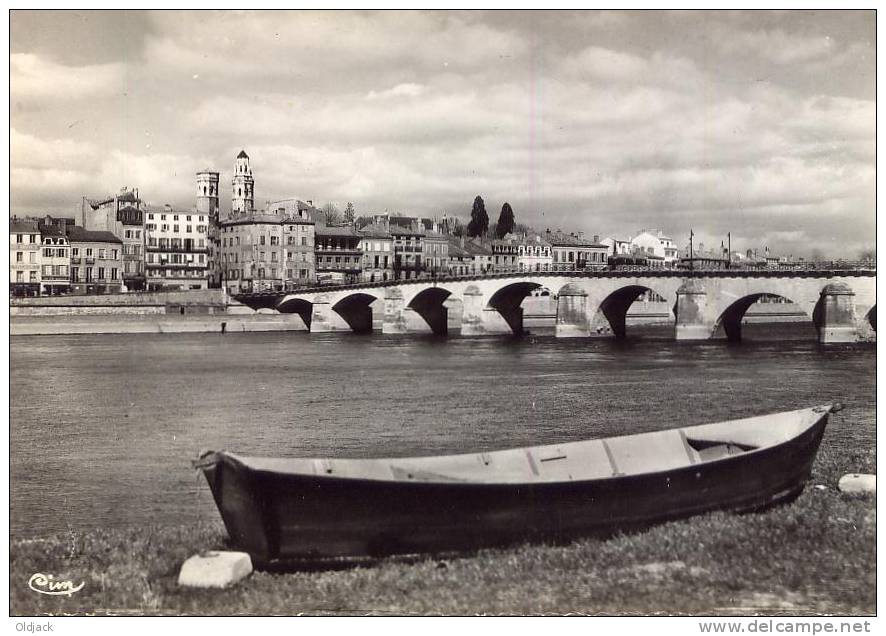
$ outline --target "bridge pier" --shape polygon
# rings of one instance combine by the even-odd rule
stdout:
[[[830,283],[822,290],[816,324],[819,334],[819,342],[823,344],[848,343],[858,342],[858,333],[855,306],[855,293],[845,283]]]
[[[691,278],[685,280],[678,289],[676,293],[677,298],[676,307],[675,340],[706,340],[712,338],[713,326],[707,318],[707,294],[700,282]]]
[[[352,331],[351,327],[345,319],[333,310],[328,298],[324,296],[319,296],[314,299],[312,309],[310,328],[310,333],[321,333],[341,331]]]
[[[478,336],[516,333],[511,326],[498,310],[484,306],[483,294],[476,288],[468,288],[464,293],[461,335],[466,336]],[[519,317],[519,325],[522,331],[522,309],[518,307]]]
[[[429,333],[434,333],[433,329],[421,315],[410,307],[406,306],[402,291],[394,286],[386,289],[384,301],[384,318],[382,324],[382,334]]]
[[[590,337],[591,333],[590,321],[587,314],[588,294],[584,289],[573,285],[568,285],[560,290],[557,302],[557,313],[555,329],[555,336],[559,338],[572,337]]]

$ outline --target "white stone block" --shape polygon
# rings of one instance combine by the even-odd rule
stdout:
[[[182,565],[177,583],[182,586],[209,588],[219,588],[229,586],[246,577],[254,570],[249,554],[243,552],[221,551],[210,551],[189,557]]]
[[[876,493],[876,476],[872,474],[846,474],[839,479],[838,486],[839,490],[845,493]]]

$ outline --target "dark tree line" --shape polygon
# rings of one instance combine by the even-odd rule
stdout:
[[[467,227],[467,235],[470,237],[485,236],[489,231],[489,218],[485,208],[485,204],[481,196],[478,195],[474,201],[471,215],[471,219]],[[515,230],[516,224],[513,210],[509,203],[505,202],[502,207],[498,220],[494,227],[494,235],[500,239]]]

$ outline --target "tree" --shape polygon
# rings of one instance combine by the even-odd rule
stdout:
[[[502,207],[499,218],[497,222],[495,235],[500,239],[504,238],[505,235],[514,231],[515,227],[515,222],[513,210],[508,202],[505,202]]]
[[[352,224],[355,219],[355,211],[354,206],[352,202],[348,202],[345,209],[344,214],[344,222],[348,224]]]
[[[464,237],[466,234],[466,229],[463,223],[458,219],[456,218],[452,220],[450,227],[451,234],[456,237]]]
[[[321,212],[324,214],[327,227],[328,226],[333,225],[339,222],[341,215],[339,209],[331,202],[326,204],[321,208]]]
[[[488,231],[489,221],[488,215],[486,211],[484,202],[481,196],[477,195],[474,201],[469,224],[467,230],[468,236],[473,237],[484,235]]]

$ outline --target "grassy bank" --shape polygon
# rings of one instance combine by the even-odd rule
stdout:
[[[662,525],[643,533],[617,537],[607,541],[587,540],[563,546],[521,546],[443,561],[427,560],[410,563],[383,560],[375,566],[338,571],[276,574],[257,572],[234,588],[218,592],[177,588],[176,576],[183,559],[201,550],[227,547],[221,523],[190,527],[107,530],[15,541],[11,553],[11,613],[16,614],[538,614],[720,614],[787,613],[870,614],[875,612],[875,499],[871,496],[846,496],[837,491],[836,484],[842,472],[874,472],[874,453],[823,445],[811,483],[796,502],[764,513],[739,516],[717,513]],[[26,583],[35,571],[86,585],[73,596],[50,597],[31,592]]]

